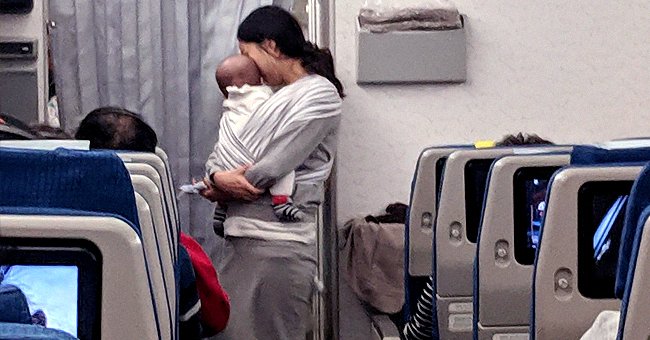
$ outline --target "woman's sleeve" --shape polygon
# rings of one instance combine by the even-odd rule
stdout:
[[[246,179],[254,186],[260,189],[266,189],[273,185],[275,181],[302,165],[316,149],[320,144],[324,142],[327,136],[335,132],[340,122],[340,99],[336,93],[326,96],[320,95],[312,101],[306,100],[300,110],[305,110],[305,116],[316,117],[312,119],[297,119],[287,131],[276,136],[253,166],[245,172]],[[313,113],[319,111],[317,115]],[[335,149],[332,144],[331,149]]]
[[[275,181],[300,166],[326,137],[331,133],[338,123],[340,118],[338,115],[334,117],[322,118],[309,121],[304,124],[300,128],[289,133],[285,134],[271,142],[264,154],[257,163],[247,170],[245,175],[247,180],[254,186],[261,189],[267,189],[273,185]]]

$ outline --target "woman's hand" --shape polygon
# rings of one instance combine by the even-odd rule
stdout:
[[[233,197],[234,198],[249,201],[253,201],[259,198],[263,191],[256,188],[248,182],[244,175],[249,166],[242,166],[242,167],[229,171],[223,171],[217,172],[212,175],[212,180],[216,185],[217,191],[221,191]]]
[[[207,199],[212,202],[217,202],[222,203],[228,200],[224,192],[223,192],[219,190],[215,187],[206,179],[204,179],[203,182],[206,186],[206,189],[200,191],[199,194],[203,197]],[[193,184],[195,184],[194,182],[193,180]]]

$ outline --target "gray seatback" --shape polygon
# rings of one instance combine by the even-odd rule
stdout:
[[[150,165],[157,171],[160,178],[161,178],[162,190],[161,194],[164,200],[165,209],[170,213],[166,213],[167,218],[169,219],[168,224],[170,227],[173,243],[172,249],[175,261],[178,257],[177,250],[179,239],[179,230],[178,223],[175,223],[173,213],[175,197],[173,189],[170,185],[171,181],[168,177],[165,164],[159,156],[153,153],[131,152],[117,152],[118,156],[126,163],[142,163]]]
[[[164,309],[159,309],[159,315],[163,314],[167,314],[170,321],[170,325],[173,325],[176,308],[176,289],[172,254],[168,240],[169,229],[167,228],[162,203],[161,194],[154,182],[145,176],[132,174],[131,177],[136,196],[141,196],[148,207],[149,217],[146,213],[139,217],[146,222],[141,225],[145,248],[150,250],[152,254],[156,252],[158,256],[154,257],[148,256],[149,263],[158,262],[161,272],[153,278],[161,280],[162,284],[161,288],[164,293]],[[144,236],[150,232],[154,236],[146,238]],[[173,335],[175,327],[171,327]],[[140,206],[142,202],[138,202]]]
[[[173,218],[176,223],[174,225],[180,228],[180,219],[178,210],[178,206],[176,198],[176,194],[171,167],[168,156],[162,148],[156,147],[155,153],[159,156],[165,165],[167,185],[171,190],[169,197],[166,196],[167,203],[170,208]]]
[[[0,231],[3,237],[65,239],[85,239],[96,245],[102,255],[101,298],[101,339],[159,339],[152,303],[152,292],[148,282],[142,242],[134,229],[123,221],[112,217],[66,216],[0,215]]]
[[[412,276],[427,276],[431,275],[432,269],[432,242],[433,226],[435,222],[437,210],[436,211],[437,201],[436,193],[439,185],[436,174],[438,161],[447,157],[458,148],[443,148],[428,148],[421,153],[415,175],[412,190],[413,190],[409,209],[408,253],[409,261],[409,274]]]
[[[526,168],[559,167],[569,164],[570,158],[569,154],[550,154],[548,155],[530,155],[506,156],[496,161],[491,171],[480,233],[478,264],[479,313],[478,328],[479,339],[491,339],[495,336],[523,334],[527,339],[531,299],[533,266],[520,264],[514,257],[515,247],[515,185],[514,178],[519,169]]]
[[[534,306],[535,338],[539,340],[572,339],[579,339],[590,326],[598,314],[604,310],[619,310],[620,301],[613,299],[588,299],[581,294],[578,288],[578,209],[578,196],[580,188],[588,182],[615,181],[633,181],[639,174],[641,167],[632,166],[624,167],[574,167],[566,168],[558,172],[550,186],[545,220],[536,262],[533,294]]]
[[[157,242],[158,242],[155,232],[152,209],[143,196],[137,192],[137,188],[135,188],[136,205],[138,210],[138,217],[141,230],[143,247],[147,263],[147,268],[149,275],[161,332],[162,338],[172,338],[173,330],[173,317],[168,288],[164,279],[165,265],[162,260]],[[174,291],[170,291],[175,295]]]
[[[141,175],[151,180],[155,185],[159,193],[163,193],[163,188],[162,179],[156,170],[150,165],[143,163],[124,163],[127,169],[131,175]],[[169,250],[172,259],[174,257],[173,241],[172,226],[168,223],[173,223],[173,218],[167,204],[165,204],[163,194],[160,198],[161,202],[161,206],[165,219],[164,218],[167,238],[167,244],[169,244]]]
[[[476,249],[476,244],[469,241],[466,236],[465,183],[465,166],[472,159],[493,159],[514,153],[512,148],[496,148],[494,149],[464,150],[454,152],[448,157],[444,172],[437,219],[435,230],[436,281],[437,285],[436,297],[440,339],[472,339],[472,324],[473,266]]]

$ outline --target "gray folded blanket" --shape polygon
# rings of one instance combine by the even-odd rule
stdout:
[[[453,8],[406,8],[382,11],[371,8],[361,8],[358,18],[361,27],[375,33],[382,33],[392,31],[404,31],[423,30],[427,31],[436,30],[444,30],[457,29],[462,27],[460,15],[457,9]]]

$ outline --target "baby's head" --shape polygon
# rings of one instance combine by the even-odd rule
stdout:
[[[241,87],[246,84],[255,86],[256,85],[261,85],[261,76],[260,71],[252,59],[243,55],[234,55],[225,59],[216,69],[216,79],[219,87],[224,96],[228,98],[228,94],[226,88],[232,86]]]

